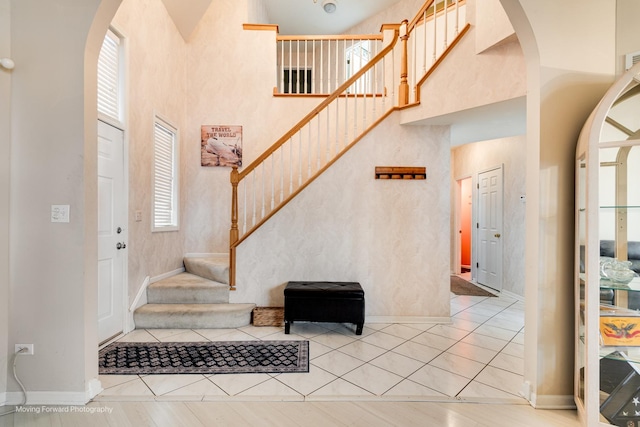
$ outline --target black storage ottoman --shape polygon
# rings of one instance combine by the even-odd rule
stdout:
[[[364,291],[358,282],[314,282],[294,281],[287,284],[284,290],[284,306],[285,334],[290,334],[290,325],[295,321],[350,323],[356,324],[356,334],[361,336],[364,324],[365,308]]]

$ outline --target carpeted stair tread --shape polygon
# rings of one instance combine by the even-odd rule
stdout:
[[[255,308],[255,304],[146,304],[134,311],[134,320],[137,329],[185,329],[208,328],[237,328],[250,324],[252,310]]]
[[[221,283],[200,277],[196,275],[188,273],[182,273],[151,284],[147,287],[147,299],[148,303],[168,304],[169,303],[228,303],[229,299],[229,288],[228,284]]]
[[[185,257],[183,261],[187,272],[212,280],[217,282],[224,283],[228,285],[229,281],[229,258],[228,254],[219,254],[214,256],[202,257]]]

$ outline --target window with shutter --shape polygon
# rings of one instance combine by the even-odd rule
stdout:
[[[156,116],[154,127],[154,177],[153,194],[153,231],[169,231],[178,229],[178,182],[177,151],[178,145],[176,128]]]
[[[120,62],[121,40],[112,30],[108,30],[103,42],[98,61],[98,79],[97,83],[98,89],[97,99],[98,107],[98,112],[107,116],[119,122],[123,121],[122,120],[120,97],[121,83]]]

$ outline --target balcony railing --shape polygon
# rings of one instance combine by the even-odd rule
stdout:
[[[329,95],[370,61],[382,49],[382,35],[345,35],[343,36],[277,36],[277,80],[274,93],[278,94],[319,95]],[[379,80],[373,75],[369,75],[349,88],[349,93],[372,93],[380,88],[375,85]]]

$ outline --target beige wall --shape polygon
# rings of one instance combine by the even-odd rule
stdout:
[[[525,203],[519,198],[525,194],[526,136],[518,136],[474,143],[457,147],[452,150],[452,179],[459,179],[471,176],[476,183],[478,173],[502,165],[503,169],[503,261],[503,290],[524,297],[525,289],[524,263],[525,237]],[[451,240],[457,239],[457,226],[452,224]],[[474,201],[478,195],[474,193]],[[455,201],[452,197],[452,206]],[[455,263],[452,258],[451,265]]]
[[[575,146],[578,134],[588,115],[613,79],[615,64],[615,4],[605,4],[595,0],[559,3],[552,0],[501,0],[522,45],[527,63],[527,180],[525,275],[526,279],[526,316],[525,353],[539,355],[525,359],[525,380],[529,382],[532,402],[537,407],[573,406],[573,327],[557,330],[557,325],[573,325],[573,241],[574,229],[573,194]]]
[[[617,23],[616,46],[616,52],[617,56],[616,69],[618,75],[624,71],[625,67],[625,54],[634,53],[640,51],[640,31],[638,31],[637,19],[640,14],[640,3],[633,0],[617,0],[617,10],[616,17]]]
[[[9,212],[10,188],[10,168],[11,142],[10,121],[11,117],[10,110],[10,94],[11,72],[0,67],[0,212],[0,406],[4,403],[7,380],[7,367],[9,358],[8,344],[9,322]],[[11,57],[10,40],[10,7],[9,0],[0,0],[0,58]]]
[[[476,44],[476,52],[480,53],[501,42],[514,37],[515,32],[499,0],[469,0],[474,3],[475,15],[475,21],[477,25]]]
[[[187,61],[187,47],[160,0],[127,0],[122,3],[113,21],[113,27],[124,35],[127,54],[127,90],[125,96],[127,107],[126,129],[125,134],[128,147],[129,175],[129,233],[128,256],[129,278],[129,302],[133,301],[146,277],[154,277],[182,267],[183,246],[186,224],[182,210],[180,217],[180,231],[152,232],[152,180],[154,116],[158,115],[177,128],[180,147],[179,158],[184,161],[195,146],[187,138],[186,107],[187,79],[186,73]],[[186,163],[180,169],[180,198],[184,199],[189,184],[185,180]],[[142,222],[135,222],[135,211],[142,211]]]
[[[448,317],[450,308],[449,269],[449,236],[447,232],[449,220],[449,167],[448,128],[441,127],[400,126],[396,112],[368,135],[292,202],[238,248],[238,290],[232,295],[233,299],[254,301],[260,305],[282,305],[282,287],[289,280],[360,281],[366,293],[366,316],[394,316],[401,322],[403,317]],[[427,166],[427,181],[374,180],[374,167],[387,165]]]
[[[226,167],[200,167],[200,126],[205,125],[241,125],[243,129],[243,165],[247,166],[323,99],[313,98],[297,100],[272,97],[276,79],[276,54],[275,31],[244,31],[241,25],[247,22],[247,1],[213,0],[211,6],[196,29],[188,46],[187,72],[188,77],[187,118],[184,161],[183,221],[185,232],[185,252],[190,253],[229,253],[230,207],[231,187],[229,181],[231,169]],[[251,46],[251,49],[238,49],[238,46]]]
[[[17,65],[11,80],[11,157],[10,210],[11,226],[9,264],[10,283],[9,296],[9,348],[16,343],[35,343],[35,355],[20,359],[21,380],[27,384],[33,397],[32,403],[42,400],[62,402],[78,402],[85,398],[90,379],[97,376],[97,366],[87,359],[86,349],[93,349],[93,359],[97,343],[95,321],[96,275],[95,150],[95,93],[92,98],[93,121],[85,123],[85,55],[88,51],[87,36],[100,1],[96,0],[83,1],[81,8],[76,1],[43,2],[36,0],[11,1],[11,39],[12,55]],[[70,204],[70,223],[50,223],[51,204]],[[19,389],[11,379],[8,387],[12,392]],[[93,76],[97,57],[93,56]],[[93,174],[84,174],[93,167]]]

